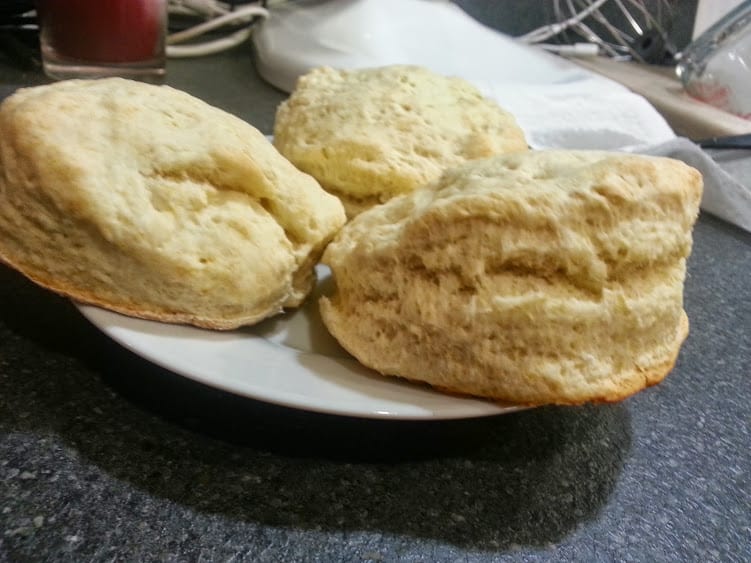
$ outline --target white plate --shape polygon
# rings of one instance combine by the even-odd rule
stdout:
[[[517,406],[505,406],[490,402],[441,394],[425,387],[381,376],[359,364],[330,336],[320,320],[317,303],[319,297],[330,283],[328,268],[318,266],[319,283],[316,290],[301,308],[248,328],[227,332],[220,332],[136,319],[91,306],[77,305],[83,315],[113,340],[142,357],[177,374],[235,394],[279,405],[318,412],[359,417],[423,420],[469,418],[509,413],[522,409]]]

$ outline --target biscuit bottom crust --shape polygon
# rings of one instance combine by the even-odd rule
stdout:
[[[598,358],[593,367],[583,360],[581,372],[564,366],[570,359],[562,360],[563,368],[553,374],[544,360],[547,353],[530,350],[526,358],[518,358],[518,350],[495,350],[489,356],[488,349],[493,347],[492,338],[485,337],[460,343],[434,333],[431,340],[419,339],[400,328],[392,327],[391,331],[378,329],[374,336],[352,329],[360,320],[339,312],[330,299],[322,298],[321,311],[326,326],[343,347],[364,365],[385,375],[427,384],[445,393],[473,396],[510,403],[532,406],[547,404],[574,405],[589,402],[617,402],[662,381],[673,368],[681,346],[690,331],[686,311],[681,311],[671,341],[661,343],[648,353],[640,352],[640,358],[617,371],[618,358]],[[383,338],[390,331],[390,338]]]
[[[609,403],[621,401],[635,394],[644,389],[660,383],[672,370],[677,360],[681,346],[689,334],[689,320],[684,311],[677,331],[675,342],[670,356],[662,363],[647,368],[635,369],[627,373],[619,374],[620,387],[616,390],[600,394],[591,394],[579,400],[573,399],[569,400],[553,399],[532,400],[520,398],[514,394],[514,399],[508,396],[496,397],[491,398],[503,403],[509,402],[526,406],[536,406],[544,404],[577,405],[585,402],[598,403]],[[447,394],[468,395],[460,389],[439,386],[433,386],[438,390]]]

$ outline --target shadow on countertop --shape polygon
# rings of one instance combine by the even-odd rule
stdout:
[[[543,408],[485,419],[433,422],[405,422],[360,420],[301,412],[251,401],[208,388],[151,365],[113,343],[82,318],[69,302],[38,288],[14,272],[0,267],[0,430],[3,434],[28,432],[50,436],[76,451],[84,462],[158,500],[166,499],[190,510],[248,523],[313,530],[366,530],[440,540],[460,546],[496,550],[521,545],[544,545],[566,536],[582,522],[594,518],[613,489],[631,445],[629,412],[623,404],[573,408]],[[118,502],[117,497],[103,506],[90,507],[104,519]]]

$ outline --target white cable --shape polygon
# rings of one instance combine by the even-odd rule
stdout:
[[[538,43],[546,40],[579,23],[609,0],[594,0],[588,7],[572,17],[562,22],[544,26],[531,31],[517,38],[521,41],[527,43]]]
[[[167,56],[173,58],[183,58],[210,55],[233,47],[242,43],[248,39],[252,32],[253,18],[258,17],[266,18],[270,15],[266,9],[258,5],[248,6],[232,11],[230,5],[214,0],[170,0],[170,13],[176,13],[206,17],[212,17],[209,20],[179,32],[168,35],[167,40]],[[245,27],[232,33],[227,36],[204,42],[186,45],[175,45],[196,38],[204,34],[227,25],[234,24],[239,22],[247,24]]]
[[[580,43],[560,45],[548,44],[543,43],[538,45],[548,51],[553,52],[562,56],[577,57],[593,57],[599,55],[599,46],[594,43],[586,43],[580,42]]]
[[[248,6],[212,19],[203,23],[179,32],[171,34],[167,37],[167,43],[172,44],[179,43],[197,37],[215,29],[222,27],[228,24],[243,20],[249,22],[253,16],[259,16],[267,19],[269,13],[267,10],[259,6]]]
[[[228,49],[240,44],[249,38],[252,32],[252,27],[247,27],[228,36],[214,40],[197,44],[189,45],[169,45],[166,47],[168,57],[175,58],[182,58],[204,56],[220,52]]]

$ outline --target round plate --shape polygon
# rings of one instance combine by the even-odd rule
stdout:
[[[325,266],[317,266],[319,282],[316,289],[301,308],[267,320],[255,326],[227,332],[211,331],[188,326],[167,324],[133,318],[88,305],[77,305],[84,316],[112,339],[145,359],[180,375],[235,394],[288,407],[333,414],[369,418],[411,419],[415,420],[467,418],[502,414],[520,410],[524,407],[442,394],[427,387],[380,375],[360,364],[338,345],[322,323],[318,310],[318,299],[330,284],[330,272]]]

